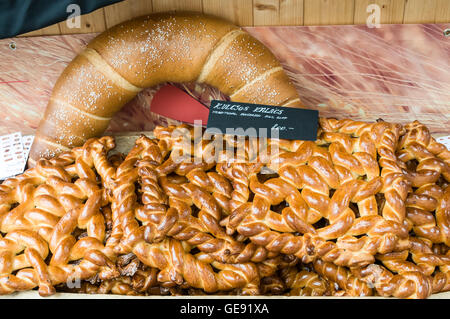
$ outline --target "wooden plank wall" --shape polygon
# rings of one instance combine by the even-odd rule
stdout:
[[[369,14],[366,12],[368,4],[378,4],[381,9],[381,23],[443,23],[450,22],[450,0],[125,0],[125,1],[100,9],[81,17],[81,28],[69,29],[64,21],[40,30],[35,31],[22,35],[28,36],[99,32],[130,18],[149,13],[170,10],[188,10],[208,13],[223,17],[242,26],[289,25],[319,25],[342,24],[364,24]]]

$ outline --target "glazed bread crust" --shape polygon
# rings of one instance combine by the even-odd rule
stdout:
[[[122,23],[98,35],[66,68],[56,82],[45,113],[36,133],[36,138],[31,151],[29,164],[33,167],[39,158],[50,158],[73,147],[80,146],[91,137],[100,136],[106,129],[115,113],[143,89],[165,82],[192,82],[205,83],[215,87],[230,97],[232,101],[255,103],[294,107],[302,107],[301,102],[294,87],[287,77],[275,56],[260,42],[238,27],[215,17],[195,13],[184,12],[180,13],[161,13],[145,16]]]

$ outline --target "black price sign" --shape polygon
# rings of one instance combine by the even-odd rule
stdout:
[[[301,140],[315,141],[317,139],[318,121],[318,111],[313,110],[273,106],[268,105],[241,103],[227,101],[213,100],[210,107],[209,116],[207,126],[207,132],[218,134],[243,135],[254,137],[274,137],[282,139]]]

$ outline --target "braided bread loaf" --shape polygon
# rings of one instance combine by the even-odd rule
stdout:
[[[168,81],[175,82],[197,82],[209,84],[219,89],[234,101],[261,103],[284,106],[297,107],[302,105],[296,91],[273,54],[262,44],[240,28],[218,18],[194,13],[160,13],[142,17],[119,24],[97,36],[66,68],[56,82],[44,116],[38,128],[30,156],[29,165],[34,166],[39,158],[50,158],[75,146],[81,145],[89,138],[102,135],[114,114],[144,88]]]
[[[137,295],[224,294],[245,294],[363,296],[379,295],[406,298],[425,298],[434,293],[450,290],[450,250],[449,244],[450,207],[449,152],[431,137],[426,127],[417,122],[402,126],[385,122],[367,123],[348,120],[321,119],[318,138],[315,142],[274,140],[243,142],[228,137],[211,139],[193,138],[193,128],[185,125],[155,128],[153,139],[141,136],[127,156],[107,154],[115,146],[112,138],[89,139],[84,145],[49,160],[41,159],[34,168],[0,185],[0,295],[35,288],[44,296],[60,291]],[[224,152],[213,147],[218,140],[235,149],[243,147],[244,151],[226,160]],[[260,155],[251,148],[257,144],[277,150]],[[271,174],[262,174],[263,169],[270,170]]]
[[[97,274],[104,279],[113,278],[118,274],[114,263],[111,259],[113,251],[104,246],[104,239],[106,235],[103,208],[109,201],[108,194],[112,188],[113,167],[107,158],[107,152],[116,146],[110,136],[97,139],[90,139],[81,147],[50,160],[42,160],[32,169],[27,170],[24,174],[6,181],[0,186],[0,231],[7,234],[4,238],[0,238],[0,295],[22,290],[28,290],[38,286],[40,294],[45,296],[54,293],[54,285],[72,280],[72,278],[87,279]],[[76,238],[73,233],[76,228],[87,233],[83,238]],[[48,265],[45,261],[50,257]]]

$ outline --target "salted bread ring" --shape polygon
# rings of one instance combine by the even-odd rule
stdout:
[[[230,97],[232,101],[295,107],[302,107],[299,96],[277,59],[265,46],[242,29],[219,18],[196,13],[162,13],[145,16],[122,23],[98,35],[64,70],[55,85],[43,118],[39,125],[31,151],[29,163],[32,167],[39,158],[50,158],[73,147],[82,145],[89,138],[99,136],[106,130],[113,115],[132,99],[143,89],[165,82],[194,82],[205,83],[217,88]]]

